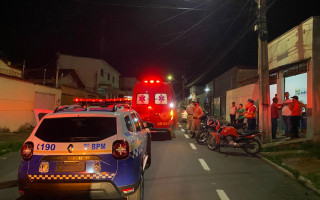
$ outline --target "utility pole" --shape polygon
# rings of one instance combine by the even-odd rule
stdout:
[[[25,61],[24,59],[23,64],[22,77],[22,79],[24,79],[25,71]]]
[[[59,52],[57,52],[57,61],[56,65],[57,63],[56,72],[56,88],[58,88],[59,73],[59,67],[60,59]]]
[[[271,115],[269,97],[270,97],[269,80],[268,54],[267,39],[268,34],[267,29],[267,23],[266,14],[267,10],[266,3],[267,0],[256,0],[258,7],[257,17],[258,23],[255,28],[258,32],[258,62],[259,84],[259,128],[263,133],[263,142],[272,142],[271,131]]]
[[[46,69],[44,69],[44,76],[43,85],[47,84],[46,83]]]

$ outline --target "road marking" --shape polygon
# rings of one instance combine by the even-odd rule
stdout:
[[[216,190],[221,200],[230,200],[224,191],[220,189],[218,189]]]
[[[204,159],[198,159],[200,163],[204,169],[204,170],[209,171],[210,171],[210,169],[208,165],[207,164]]]
[[[189,136],[186,134],[183,135],[188,139],[189,139]]]
[[[196,150],[197,149],[195,145],[193,143],[189,143],[192,149]]]
[[[185,129],[181,128],[181,131],[185,131]]]

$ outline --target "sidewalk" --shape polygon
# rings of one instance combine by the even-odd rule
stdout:
[[[0,173],[0,189],[2,186],[2,188],[9,184],[3,184],[9,182],[16,181],[18,178],[18,171],[21,159],[20,155],[20,151],[16,152],[12,152],[0,157],[0,164],[1,168]]]
[[[263,148],[260,156],[265,160],[289,176],[295,179],[309,188],[313,190],[320,195],[320,144],[314,144],[311,139],[305,138],[292,139],[288,138],[283,138],[271,143],[263,144],[262,147]]]
[[[0,173],[0,189],[3,189],[17,186],[18,172],[19,167],[21,158],[20,154],[20,150],[23,143],[29,136],[30,134],[29,132],[25,132],[23,133],[0,133],[0,164],[1,168]]]

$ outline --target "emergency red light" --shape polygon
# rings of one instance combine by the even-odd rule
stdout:
[[[84,102],[102,102],[100,103],[105,102],[119,102],[130,101],[133,99],[129,98],[122,98],[106,99],[90,99],[80,98],[76,98],[73,100],[75,103]]]
[[[127,189],[123,189],[122,192],[126,194],[129,193],[134,192],[134,188],[129,188]]]
[[[145,80],[142,82],[147,83],[152,83],[150,84],[156,83],[160,83],[160,80],[156,80],[152,79],[153,80]]]

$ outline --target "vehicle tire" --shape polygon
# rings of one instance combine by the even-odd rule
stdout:
[[[141,180],[138,188],[135,192],[135,193],[127,197],[127,200],[143,200],[144,198],[144,176],[143,171],[141,175]]]
[[[208,137],[209,132],[207,130],[203,130],[205,131],[199,132],[201,133],[196,136],[196,141],[199,143],[205,143]]]
[[[246,153],[251,154],[258,154],[256,153],[260,152],[261,148],[261,143],[256,139],[252,139],[248,141],[247,142],[244,146],[243,148]]]
[[[211,133],[207,139],[207,145],[209,149],[213,151],[217,149],[218,147],[218,143],[216,137],[213,135]]]

